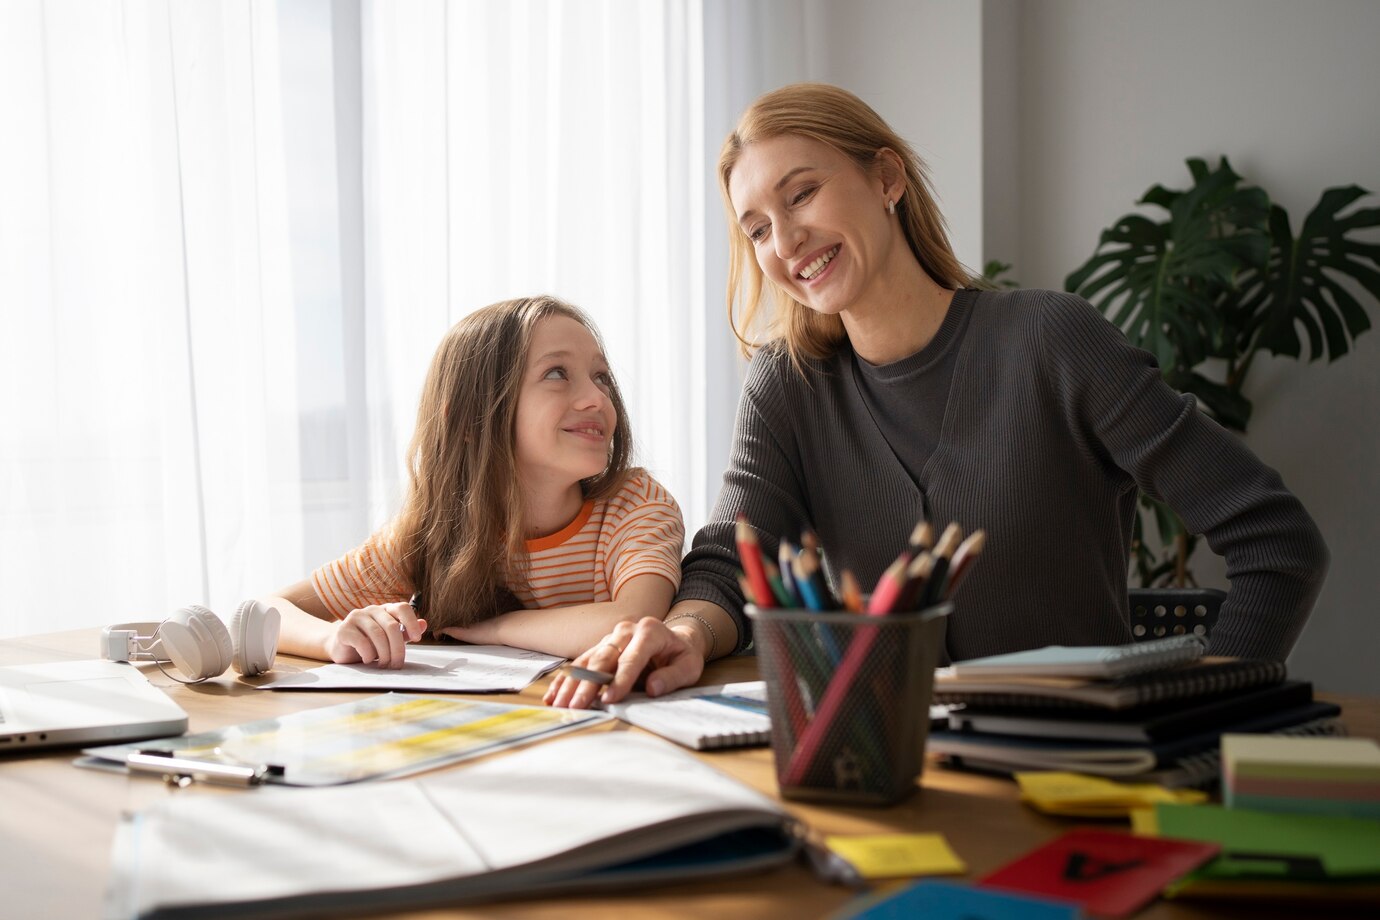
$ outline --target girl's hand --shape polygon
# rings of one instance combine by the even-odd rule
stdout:
[[[330,660],[336,663],[356,663],[373,664],[382,668],[401,668],[405,660],[405,644],[418,641],[425,635],[426,625],[406,601],[355,609],[341,621],[326,642],[325,650]]]
[[[655,696],[694,684],[702,674],[704,662],[698,650],[683,637],[656,617],[645,617],[636,623],[621,622],[596,645],[573,660],[576,666],[615,674],[615,679],[603,690],[602,701],[606,703],[618,702],[631,692],[645,673],[647,694]],[[594,682],[575,679],[562,672],[553,679],[543,700],[547,705],[580,709],[589,708],[602,688]]]

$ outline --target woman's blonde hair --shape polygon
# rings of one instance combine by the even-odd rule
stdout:
[[[727,301],[730,324],[746,357],[762,344],[751,337],[761,304],[764,280],[776,305],[767,327],[769,336],[782,338],[797,369],[804,358],[824,358],[846,337],[841,319],[810,310],[777,285],[765,279],[757,263],[752,242],[740,227],[728,192],[732,170],[745,149],[752,143],[789,134],[824,143],[852,159],[866,173],[875,170],[877,153],[885,147],[897,153],[905,168],[905,193],[895,207],[907,242],[922,268],[937,284],[952,290],[970,283],[970,275],[951,250],[944,219],[935,203],[923,162],[909,145],[859,97],[833,85],[800,82],[762,95],[746,110],[722,147],[718,163],[720,187],[728,222],[730,249]]]
[[[421,596],[429,630],[468,625],[518,607],[512,588],[525,583],[527,571],[522,492],[517,471],[515,437],[517,408],[530,346],[537,324],[547,317],[566,316],[584,325],[603,349],[598,330],[581,310],[550,296],[541,296],[494,303],[469,315],[451,327],[434,355],[424,383],[414,432],[406,458],[410,485],[395,527],[405,566]],[[603,498],[615,493],[631,473],[632,436],[623,400],[615,381],[608,391],[617,417],[607,468],[581,484],[586,498]]]

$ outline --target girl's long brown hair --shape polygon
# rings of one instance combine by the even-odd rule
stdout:
[[[511,588],[525,583],[527,564],[522,496],[516,464],[515,420],[529,349],[537,323],[550,316],[566,316],[584,325],[604,348],[593,322],[578,308],[547,295],[500,302],[473,312],[452,327],[438,347],[425,380],[414,433],[406,457],[410,483],[394,532],[421,599],[429,630],[467,625],[519,607]],[[631,473],[632,438],[624,403],[615,381],[609,389],[617,419],[607,468],[581,485],[587,498],[603,498],[615,493]]]
[[[829,84],[799,83],[780,88],[758,98],[742,115],[734,132],[725,140],[718,162],[720,188],[727,215],[730,246],[727,301],[730,324],[746,357],[762,344],[753,338],[765,284],[770,289],[775,307],[766,328],[770,338],[782,338],[797,369],[804,358],[824,358],[846,337],[840,317],[820,315],[765,278],[755,259],[752,242],[740,227],[728,192],[732,170],[746,147],[754,142],[785,135],[796,135],[824,143],[852,159],[864,172],[872,172],[879,150],[889,147],[904,163],[906,189],[896,209],[907,243],[923,269],[941,286],[953,290],[970,283],[971,276],[951,250],[944,219],[934,200],[923,162],[910,146],[879,115],[856,95]]]

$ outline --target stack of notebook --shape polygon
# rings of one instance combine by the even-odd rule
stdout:
[[[931,731],[927,748],[951,765],[1004,773],[1037,770],[1069,771],[1177,787],[1211,785],[1220,775],[1219,739],[1224,732],[1344,735],[1337,705],[1313,701],[1311,684],[1288,680],[1283,662],[1204,657],[1204,640],[1190,634],[1124,646],[1077,648],[1054,647],[957,663],[936,675],[935,702],[959,705],[950,713],[948,730]]]

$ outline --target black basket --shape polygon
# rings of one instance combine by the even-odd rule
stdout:
[[[1129,604],[1133,638],[1137,641],[1146,641],[1173,635],[1190,633],[1209,638],[1226,595],[1225,591],[1205,588],[1183,589],[1168,588],[1160,589],[1132,588],[1129,592]]]
[[[943,644],[945,622],[951,603],[920,611],[873,617],[847,612],[746,608],[754,626],[754,641],[766,687],[778,781],[783,797],[853,804],[891,804],[911,793],[921,772],[928,729],[934,670]]]

